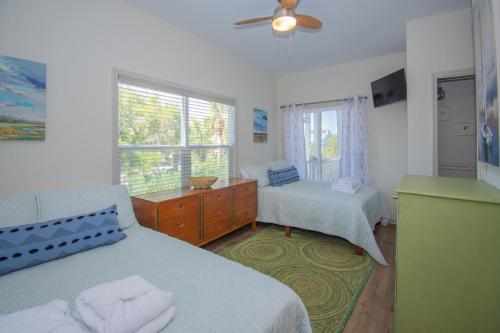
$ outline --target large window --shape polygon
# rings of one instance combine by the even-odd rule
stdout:
[[[188,178],[192,176],[216,176],[222,178],[227,178],[233,175],[233,157],[235,153],[235,111],[234,102],[209,97],[174,88],[166,87],[120,75],[118,81],[118,126],[119,134],[118,143],[119,147],[118,158],[120,183],[128,185],[131,194],[139,194],[170,189],[188,185]]]
[[[340,168],[340,151],[339,147],[340,133],[340,110],[337,106],[324,109],[312,109],[306,110],[305,117],[305,130],[307,166],[308,178],[312,180],[318,180],[331,181],[339,176]]]

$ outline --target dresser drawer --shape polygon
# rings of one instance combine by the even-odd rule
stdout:
[[[220,236],[223,233],[230,230],[232,226],[231,223],[231,217],[226,217],[228,218],[224,218],[217,220],[209,221],[205,221],[204,224],[204,239],[209,239]]]
[[[236,214],[236,224],[239,225],[245,225],[254,222],[256,218],[257,212],[256,206],[253,206],[240,211],[239,210]]]
[[[257,205],[257,200],[256,193],[252,193],[254,194],[248,194],[244,196],[237,197],[236,200],[236,210],[239,211]]]
[[[198,214],[199,208],[199,197],[197,196],[190,197],[174,200],[162,203],[159,207],[159,213],[160,223],[163,219],[188,214]]]
[[[256,196],[257,192],[257,186],[255,181],[251,183],[240,185],[238,185],[235,190],[236,194],[236,200],[243,197],[251,195]]]
[[[232,212],[232,191],[229,189],[212,192],[204,196],[204,216],[206,221],[225,218],[230,217]]]
[[[169,217],[162,219],[159,224],[159,231],[167,234],[178,239],[186,241],[190,243],[195,244],[199,243],[200,233],[200,228],[198,216],[197,214],[186,214],[184,215]]]

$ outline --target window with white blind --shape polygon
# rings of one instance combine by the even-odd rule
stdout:
[[[119,178],[121,184],[126,184],[133,195],[170,189],[188,185],[188,178],[192,176],[215,176],[226,179],[232,176],[235,151],[235,111],[234,102],[155,84],[126,76],[119,75],[118,80],[118,150]]]

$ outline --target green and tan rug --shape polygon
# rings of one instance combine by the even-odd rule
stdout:
[[[342,332],[361,292],[372,271],[373,261],[371,257],[364,252],[363,256],[356,256],[350,243],[341,239],[313,232],[294,229],[291,238],[285,236],[283,228],[271,226],[258,231],[255,235],[237,244],[230,246],[218,254],[271,276],[292,288],[301,298],[307,309],[312,326],[314,332]]]

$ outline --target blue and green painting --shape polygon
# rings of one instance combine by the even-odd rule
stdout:
[[[254,120],[253,118],[254,130],[254,143],[266,143],[268,140],[268,115],[267,111],[261,110],[256,108],[253,110]]]
[[[41,63],[0,55],[0,140],[45,140],[45,133],[46,65]]]
[[[474,35],[476,47],[476,78],[477,94],[476,98],[478,105],[478,159],[483,162],[499,167],[500,165],[499,118],[497,53],[497,47],[495,39],[495,20],[493,12],[493,5],[491,0],[477,0],[473,2]]]

